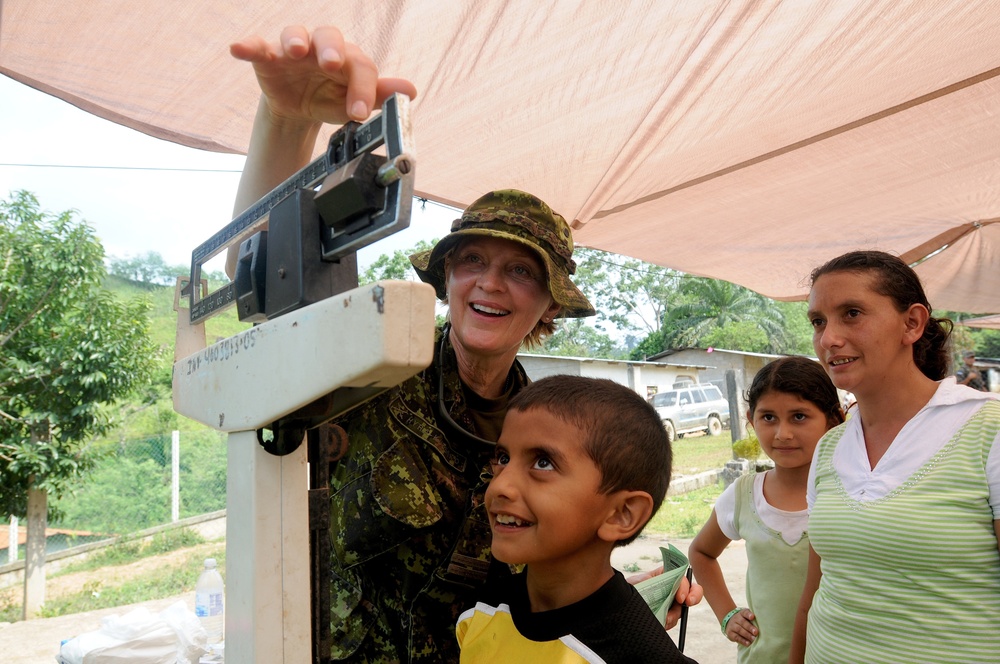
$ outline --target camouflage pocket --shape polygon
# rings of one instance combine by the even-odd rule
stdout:
[[[374,461],[370,474],[359,475],[331,495],[331,537],[334,550],[342,568],[362,563],[391,549],[413,536],[415,529],[431,525],[439,521],[442,515],[440,494],[430,483],[423,461],[412,453],[412,441],[405,440],[394,444]]]
[[[424,461],[417,453],[412,441],[404,439],[396,442],[374,462],[371,478],[371,488],[375,500],[383,512],[396,520],[413,528],[423,528],[434,524],[440,520],[442,515],[441,496],[433,484],[433,478]]]
[[[363,593],[357,586],[333,571],[331,575],[331,659],[336,660],[345,659],[357,651],[364,641],[377,617],[373,605],[363,597]]]
[[[362,475],[343,487],[331,496],[331,527],[330,536],[335,558],[339,567],[345,569],[361,564],[395,547],[412,536],[413,527],[384,512],[377,496],[372,493],[372,479],[370,475]]]
[[[489,571],[491,558],[490,548],[492,534],[483,499],[482,487],[473,493],[469,512],[464,519],[460,535],[446,565],[439,568],[436,573],[439,579],[465,587],[477,588],[485,582]]]

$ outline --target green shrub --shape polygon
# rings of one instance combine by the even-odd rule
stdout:
[[[177,549],[190,547],[205,542],[204,538],[197,532],[188,528],[181,528],[162,531],[154,535],[143,550],[141,555],[146,556],[156,555],[169,552]]]
[[[733,452],[736,458],[748,460],[755,463],[762,455],[762,450],[758,438],[752,434],[747,437],[736,441],[732,446]]]
[[[143,558],[170,552],[179,549],[195,546],[204,542],[204,538],[197,532],[187,528],[165,530],[156,534],[147,542],[134,537],[127,537],[96,551],[83,561],[69,564],[53,575],[58,576],[83,571],[98,569],[103,567],[129,564]]]

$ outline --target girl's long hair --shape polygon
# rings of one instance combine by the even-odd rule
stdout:
[[[845,418],[837,389],[820,363],[805,357],[797,356],[790,356],[772,361],[758,371],[745,395],[752,418],[759,401],[765,394],[776,392],[792,394],[815,405],[827,418],[829,426],[834,426],[843,422]]]

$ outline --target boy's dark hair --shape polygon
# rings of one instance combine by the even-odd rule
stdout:
[[[642,491],[649,493],[653,500],[653,515],[663,502],[670,480],[672,455],[669,441],[661,420],[653,407],[634,391],[611,380],[567,375],[557,375],[544,378],[527,386],[510,401],[508,411],[525,411],[537,408],[544,409],[585,433],[583,447],[601,473],[602,480],[598,492],[609,494],[619,490]],[[639,535],[641,528],[633,537],[617,542],[616,547],[628,544]]]
[[[837,390],[823,367],[816,361],[800,356],[789,356],[772,361],[758,371],[745,395],[751,416],[755,412],[759,399],[769,392],[780,392],[794,395],[815,405],[827,418],[830,425],[841,424],[845,419]]]
[[[908,264],[897,256],[882,251],[855,251],[840,255],[812,271],[810,283],[814,285],[818,278],[826,274],[841,272],[872,273],[874,277],[873,291],[891,299],[899,312],[904,312],[913,304],[922,304],[931,314],[931,308],[918,276]],[[949,373],[950,359],[949,338],[954,326],[950,319],[929,316],[923,336],[913,345],[914,362],[925,375],[933,380],[941,380]]]

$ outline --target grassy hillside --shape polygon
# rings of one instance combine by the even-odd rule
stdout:
[[[174,429],[185,431],[200,431],[208,428],[178,415],[173,411],[171,389],[171,373],[173,363],[178,313],[187,316],[186,299],[182,300],[181,312],[174,311],[174,286],[159,286],[131,281],[115,276],[108,276],[104,286],[121,299],[144,298],[150,302],[150,330],[153,341],[160,350],[160,360],[153,384],[116,408],[121,424],[107,439],[119,442],[162,435]],[[234,307],[206,322],[206,338],[208,345],[234,335],[250,326],[239,321]],[[210,288],[218,288],[219,284],[210,284]]]
[[[114,276],[108,276],[105,284],[106,288],[121,298],[143,297],[148,299],[152,306],[150,314],[152,336],[155,343],[171,358],[173,357],[178,312],[174,312],[174,286],[156,286],[130,281]],[[238,320],[235,308],[230,309],[206,322],[206,337],[209,344],[228,337],[250,327]],[[187,314],[186,297],[180,302],[183,315]],[[220,284],[214,283],[209,286],[217,289]]]

